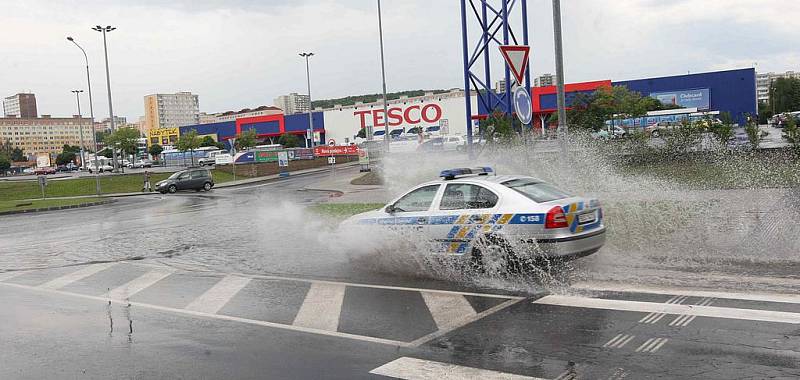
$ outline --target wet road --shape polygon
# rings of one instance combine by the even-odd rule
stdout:
[[[401,264],[351,243],[355,239],[332,228],[333,221],[304,210],[307,204],[326,200],[332,193],[316,188],[318,174],[270,183],[173,196],[155,195],[121,200],[111,206],[0,218],[0,302],[0,378],[401,378],[632,379],[665,378],[669,379],[800,378],[800,296],[637,285],[571,280],[570,288],[549,291],[531,284],[509,287],[500,280],[472,282],[432,279],[417,267]]]

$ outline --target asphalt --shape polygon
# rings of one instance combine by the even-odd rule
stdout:
[[[343,182],[327,173],[316,173],[200,193],[125,198],[107,206],[0,217],[0,322],[0,379],[106,378],[277,379],[439,378],[524,379],[792,379],[800,377],[800,297],[796,293],[778,294],[726,289],[631,284],[595,281],[553,274],[564,282],[557,285],[537,283],[538,277],[476,280],[419,264],[411,266],[398,248],[377,254],[354,243],[355,238],[328,227],[337,222],[305,211],[305,206],[345,196],[358,189],[344,187],[335,192],[320,185]],[[338,175],[356,176],[356,169]]]

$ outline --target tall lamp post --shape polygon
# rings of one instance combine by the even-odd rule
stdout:
[[[80,105],[80,94],[84,90],[72,90],[71,92],[76,95],[76,99],[78,115],[79,126],[80,144],[80,151],[81,165],[84,170],[86,169],[85,160],[85,153],[83,129],[81,108]]]
[[[67,40],[71,42],[81,50],[84,56],[85,60],[86,73],[88,94],[89,100],[91,129],[93,138],[94,148],[95,175],[96,189],[96,194],[100,195],[101,191],[99,179],[99,169],[100,167],[98,157],[98,147],[96,133],[94,130],[94,121],[93,106],[90,76],[88,61],[88,57],[85,51],[73,38],[68,36]]]
[[[384,139],[386,152],[388,153],[390,148],[389,133],[388,110],[385,73],[384,54],[382,27],[381,5],[381,1],[377,0],[378,19],[379,27],[379,35],[381,59],[382,88],[384,115]]]
[[[111,133],[115,132],[115,123],[113,111],[111,90],[109,69],[107,44],[106,33],[111,32],[117,28],[110,26],[103,27],[98,25],[90,29],[103,33],[103,37],[105,60],[105,67],[107,83],[107,89],[109,109]],[[116,148],[112,147],[112,156],[114,171],[118,169],[117,155]]]
[[[305,59],[306,63],[307,79],[307,86],[309,106],[309,127],[307,131],[307,147],[313,148],[314,144],[313,125],[313,118],[312,113],[313,109],[311,103],[310,75],[309,58],[315,54],[311,52],[302,52],[298,54]]]
[[[564,82],[563,63],[562,31],[561,26],[561,19],[560,0],[553,0],[554,45],[555,49],[556,82],[557,92],[558,124],[558,137],[560,141],[561,149],[566,153],[566,139],[568,131],[568,127],[566,113]]]

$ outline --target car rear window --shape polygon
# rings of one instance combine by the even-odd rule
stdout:
[[[504,185],[524,195],[530,199],[538,203],[541,203],[570,197],[571,195],[549,184],[543,182],[539,182],[532,179],[516,179],[501,183]]]

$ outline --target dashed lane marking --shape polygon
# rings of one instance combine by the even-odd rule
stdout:
[[[686,327],[698,316],[694,315],[680,315],[668,324],[669,326],[678,327]],[[704,298],[695,305],[700,306],[710,306],[714,302],[715,298]]]
[[[708,297],[713,298],[771,302],[786,303],[796,303],[800,304],[800,294],[781,294],[759,293],[744,293],[728,292],[693,290],[689,290],[681,288],[667,287],[656,287],[640,285],[632,285],[609,283],[582,282],[571,285],[572,289],[578,289],[600,291],[625,292],[636,293],[680,295],[698,297]]]
[[[622,348],[636,336],[633,335],[619,334],[613,338],[603,345],[603,347],[614,348]]]
[[[83,279],[118,264],[115,262],[110,262],[108,263],[93,264],[52,280],[41,285],[38,286],[43,289],[55,290],[60,289],[70,284]]]
[[[127,299],[163,279],[174,273],[176,270],[169,268],[158,268],[149,271],[139,277],[108,292],[105,296],[114,299]]]
[[[370,371],[371,374],[386,376],[406,380],[429,380],[472,379],[495,380],[545,380],[545,379],[477,368],[461,366],[452,364],[406,357],[402,357],[393,361],[383,365]]]
[[[669,314],[684,314],[696,316],[783,323],[800,324],[800,313],[762,310],[706,306],[670,304],[634,301],[605,299],[559,295],[549,295],[531,302],[537,304],[574,307],[639,312],[653,312]]]
[[[328,331],[337,331],[344,297],[346,289],[344,285],[340,285],[313,283],[309,289],[301,307],[294,320],[293,325],[298,326]]]
[[[456,324],[463,319],[468,319],[474,317],[477,313],[466,298],[461,295],[455,295],[423,292],[421,294],[439,330],[446,329]]]
[[[243,288],[252,280],[249,278],[234,276],[226,276],[200,296],[191,302],[186,308],[187,310],[214,314],[218,311]]]
[[[654,353],[658,351],[668,340],[667,338],[650,338],[636,349],[635,352]]]
[[[652,324],[656,323],[663,318],[667,314],[661,313],[651,312],[641,319],[638,323]],[[669,304],[680,304],[684,302],[689,297],[687,296],[675,295],[664,303]]]
[[[629,372],[623,368],[616,368],[612,374],[608,377],[608,380],[622,380],[626,378],[629,374]]]

